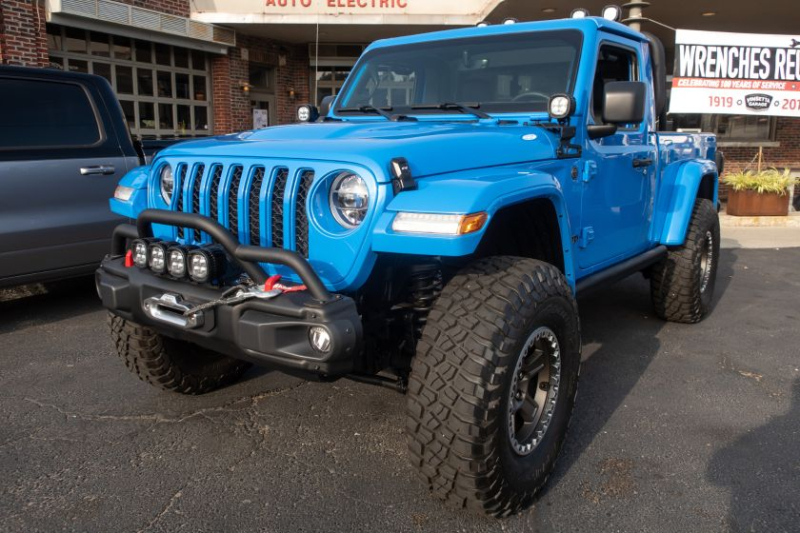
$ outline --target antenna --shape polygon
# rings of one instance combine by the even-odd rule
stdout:
[[[319,56],[320,34],[320,15],[319,0],[316,1],[316,19],[315,52],[315,86],[313,98],[314,105],[318,107],[319,103],[317,100],[319,92]]]

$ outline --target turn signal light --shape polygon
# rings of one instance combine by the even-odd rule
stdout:
[[[481,230],[488,219],[487,213],[484,212],[465,216],[461,220],[459,227],[459,234],[461,235],[473,233]]]
[[[427,213],[415,213],[401,212],[396,215],[391,228],[396,232],[401,233],[436,234],[441,235],[464,235],[480,231],[488,219],[488,214],[484,212],[466,215],[435,214]]]

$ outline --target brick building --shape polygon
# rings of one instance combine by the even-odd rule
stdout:
[[[509,16],[524,20],[565,17],[574,6],[515,0],[0,0],[0,63],[59,68],[98,74],[109,79],[118,95],[132,132],[141,137],[219,135],[260,126],[292,122],[297,105],[336,93],[366,44],[378,38],[472,24],[484,18],[497,21]],[[762,146],[766,164],[800,172],[800,119],[750,116],[694,115],[672,117],[674,128],[716,132],[731,171],[748,167]],[[741,0],[706,0],[697,13],[678,10],[665,0],[654,0],[646,15],[674,27],[722,31],[789,33],[796,31],[791,3],[770,3],[755,13]],[[660,25],[646,28],[661,36],[670,57],[673,35]],[[598,13],[606,1],[581,0],[580,5]]]

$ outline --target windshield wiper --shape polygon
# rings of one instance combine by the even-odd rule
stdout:
[[[392,107],[383,108],[379,108],[369,105],[363,105],[356,108],[343,108],[338,110],[338,112],[350,112],[371,113],[378,114],[391,121],[395,121],[395,117],[387,111],[392,111]]]
[[[450,111],[452,110],[459,111],[465,114],[471,114],[481,119],[491,119],[491,116],[479,110],[481,103],[447,103],[431,104],[424,104],[412,106],[412,109],[419,110],[435,110]]]

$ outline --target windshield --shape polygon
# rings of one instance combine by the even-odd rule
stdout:
[[[572,93],[582,37],[579,31],[536,32],[429,42],[411,45],[375,49],[365,55],[349,78],[337,103],[336,113],[366,113],[366,107],[386,109],[398,113],[454,113],[453,109],[433,107],[443,103],[459,103],[466,106],[477,107],[484,112],[545,112],[549,97],[555,93]]]

